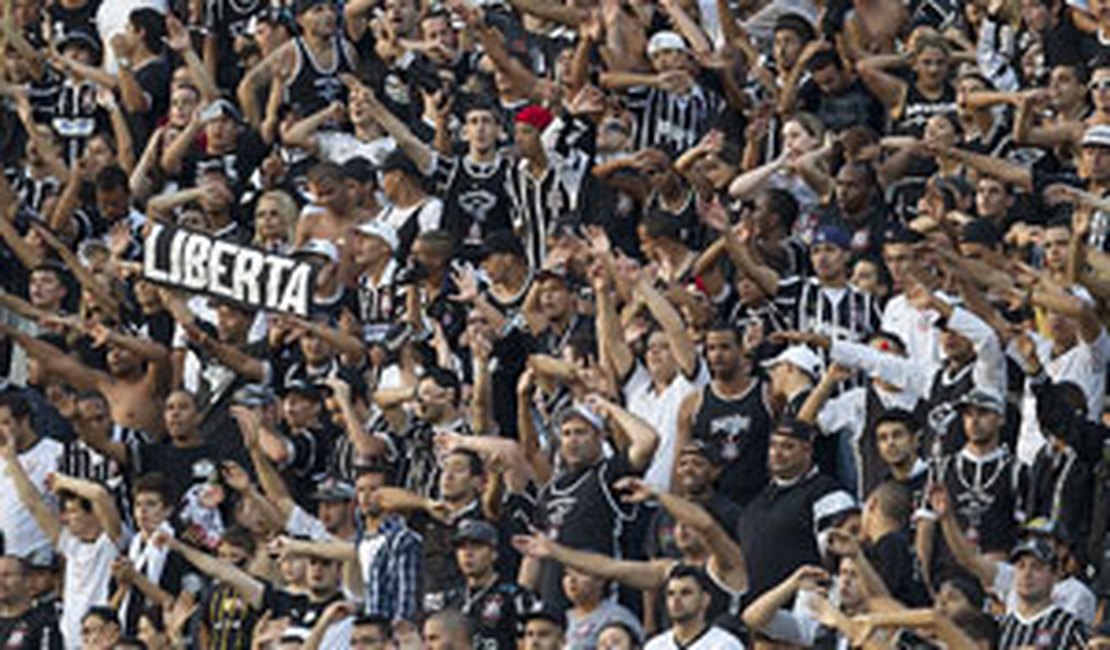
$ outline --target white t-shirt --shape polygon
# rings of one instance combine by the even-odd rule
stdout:
[[[0,531],[3,535],[6,553],[10,555],[26,556],[37,551],[49,548],[50,541],[34,520],[29,510],[25,508],[7,471],[7,461],[0,457]],[[35,445],[18,456],[19,461],[31,482],[40,493],[46,493],[45,480],[47,475],[57,470],[63,451],[63,445],[55,440],[42,437]]]
[[[651,463],[644,475],[644,481],[653,488],[660,490],[669,490],[675,456],[675,439],[677,435],[677,420],[681,403],[689,394],[703,387],[711,380],[706,365],[699,357],[694,379],[689,381],[679,370],[668,386],[660,393],[656,392],[649,372],[643,364],[638,363],[624,386],[623,391],[630,412],[653,426],[658,434],[659,442]]]
[[[354,158],[359,157],[366,159],[376,166],[381,164],[390,152],[396,149],[396,144],[392,138],[388,137],[379,138],[368,142],[359,139],[348,133],[333,131],[317,133],[316,140],[320,158],[341,165]]]
[[[90,607],[108,604],[112,562],[119,556],[119,550],[106,533],[102,533],[94,542],[83,542],[64,528],[58,539],[57,550],[65,559],[65,570],[63,588],[64,597],[60,629],[67,649],[78,650],[81,646],[81,620]]]
[[[1031,332],[1040,362],[1046,373],[1054,382],[1072,382],[1082,389],[1088,403],[1088,419],[1096,422],[1101,416],[1106,384],[1106,365],[1110,355],[1110,338],[1103,329],[1096,341],[1088,344],[1080,339],[1076,345],[1056,358],[1051,357],[1052,341]],[[1031,466],[1037,453],[1046,442],[1036,415],[1036,402],[1027,380],[1023,393],[1021,405],[1021,424],[1017,446],[1017,456],[1022,463]],[[1016,356],[1016,343],[1012,341],[1007,350],[1010,356]]]
[[[439,229],[442,223],[443,213],[443,204],[440,199],[433,197],[429,198],[415,205],[403,208],[395,206],[388,206],[379,218],[382,219],[396,231],[400,232],[412,216],[417,212],[418,226],[418,233],[423,233]]]
[[[909,303],[904,294],[898,294],[890,299],[883,311],[881,319],[881,330],[897,335],[906,346],[909,358],[937,365],[943,363],[943,355],[940,343],[940,331],[934,326],[940,315],[934,310],[919,310]]]
[[[744,650],[744,644],[731,634],[717,627],[709,627],[703,634],[690,644],[680,646],[674,639],[674,630],[669,630],[652,638],[645,646],[645,650]]]
[[[1097,598],[1091,590],[1079,580],[1071,577],[1055,582],[1052,593],[1052,602],[1078,619],[1088,626],[1093,625],[1096,616]],[[1005,604],[1007,614],[1016,611],[1017,597],[1014,587],[1016,576],[1016,570],[1013,564],[1001,561],[996,563],[996,574],[992,589]]]

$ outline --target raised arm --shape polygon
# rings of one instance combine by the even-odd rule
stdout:
[[[613,580],[636,589],[657,589],[664,584],[671,563],[666,561],[652,562],[618,560],[603,554],[572,549],[541,535],[518,535],[513,538],[512,542],[517,551],[528,558],[543,559],[550,559],[573,569],[609,580]]]
[[[261,447],[261,422],[260,415],[249,407],[233,406],[230,413],[235,419],[242,435],[244,443],[264,494],[269,501],[275,505],[286,522],[296,506],[284,481]]]
[[[32,357],[39,361],[47,372],[71,384],[80,390],[98,390],[111,383],[111,378],[104,372],[90,368],[51,345],[25,333],[14,329],[6,325],[0,324],[0,335],[6,336],[19,345]]]
[[[874,95],[886,106],[892,117],[898,117],[902,114],[908,90],[908,83],[887,71],[891,68],[905,65],[907,59],[902,55],[878,55],[865,58],[859,61],[856,66],[857,72],[863,82]]]
[[[641,277],[634,287],[633,292],[646,306],[654,319],[663,330],[671,350],[683,375],[690,380],[694,379],[698,369],[698,354],[679,312],[650,282],[646,277]]]
[[[271,544],[271,548],[282,553],[326,559],[341,562],[354,562],[358,561],[355,544],[351,542],[337,539],[326,541],[311,541],[291,538],[286,536],[280,536]]]
[[[633,469],[641,471],[649,465],[659,443],[659,435],[653,426],[623,408],[596,395],[591,395],[588,403],[596,412],[614,425],[617,430],[613,433],[622,433],[628,442],[627,451],[628,460]]]
[[[46,534],[52,545],[56,545],[62,530],[62,525],[58,514],[46,503],[38,489],[32,482],[19,460],[16,442],[13,436],[5,435],[0,438],[0,453],[4,457],[7,473],[11,478],[16,491],[16,495],[31,515],[38,527]]]
[[[986,589],[992,588],[997,574],[997,567],[995,562],[980,554],[961,529],[951,506],[949,494],[942,485],[934,484],[930,490],[929,500],[932,511],[937,517],[946,543],[958,563],[974,575]]]
[[[635,363],[635,357],[624,336],[624,332],[620,325],[608,269],[602,268],[593,273],[596,304],[596,325],[600,359],[610,367],[615,377],[622,380],[628,376]]]
[[[155,535],[155,544],[160,543],[169,549],[178,553],[200,571],[220,582],[233,588],[254,610],[262,609],[265,587],[262,582],[245,571],[228,562],[223,561],[163,533]]]
[[[530,367],[525,369],[518,381],[516,393],[517,405],[517,419],[518,439],[521,451],[535,474],[538,481],[546,483],[552,475],[551,463],[544,453],[540,446],[538,433],[535,424],[533,408],[533,398],[535,371]]]
[[[342,119],[346,112],[345,106],[340,102],[336,102],[292,124],[281,132],[281,140],[284,145],[298,147],[314,153],[318,153],[318,144],[317,133],[322,126],[331,120]]]
[[[376,96],[370,89],[355,82],[356,87],[360,87],[366,94],[370,112],[373,118],[388,134],[394,138],[401,149],[416,165],[422,172],[427,173],[432,169],[433,162],[435,155],[431,147],[422,141],[410,130],[406,124],[390,111]]]
[[[103,485],[90,481],[62,474],[53,474],[52,488],[55,493],[63,491],[67,491],[90,502],[93,508],[93,513],[113,543],[119,545],[122,535],[122,521],[113,496]]]

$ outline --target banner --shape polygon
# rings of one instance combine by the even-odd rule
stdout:
[[[210,235],[166,224],[154,222],[144,243],[143,276],[153,282],[234,301],[251,308],[308,316],[312,301],[314,270],[309,262],[262,251],[254,248],[214,238]]]

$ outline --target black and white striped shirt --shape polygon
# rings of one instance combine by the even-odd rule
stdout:
[[[1003,619],[999,646],[1000,650],[1007,650],[1021,648],[1071,649],[1084,647],[1087,637],[1087,631],[1085,625],[1072,615],[1054,604],[1049,606],[1030,619],[1026,619],[1015,611],[1010,613]]]
[[[587,128],[579,121],[558,119],[544,131],[543,140],[547,164],[540,174],[535,173],[534,166],[529,159],[522,159],[516,165],[510,178],[510,188],[515,204],[513,229],[523,238],[530,263],[534,269],[540,268],[546,256],[547,239],[559,223],[574,221],[580,207],[583,186],[592,162]]]
[[[636,147],[641,149],[651,147],[669,149],[673,152],[681,152],[695,145],[711,127],[712,119],[723,107],[724,101],[720,95],[696,82],[687,94],[681,95],[652,87],[641,87],[630,89],[628,93],[628,107],[637,118]]]
[[[795,276],[781,281],[773,301],[779,308],[794,315],[794,328],[801,331],[817,333],[839,341],[863,342],[881,327],[881,311],[873,296],[850,285],[838,288],[825,287],[817,277],[804,278]],[[821,351],[822,359],[828,363],[827,352]]]

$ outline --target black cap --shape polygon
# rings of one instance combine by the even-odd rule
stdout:
[[[294,11],[297,16],[311,9],[320,4],[324,4],[333,1],[331,0],[296,0],[294,6]]]
[[[481,254],[482,258],[496,254],[509,254],[519,258],[526,258],[526,253],[525,248],[518,237],[511,231],[507,229],[501,229],[490,232],[484,239],[481,250]]]
[[[773,32],[777,32],[781,30],[787,30],[794,31],[804,41],[812,41],[816,34],[813,24],[803,16],[797,13],[790,12],[780,14],[774,23]]]
[[[311,497],[316,501],[333,502],[344,502],[353,500],[355,497],[355,488],[349,483],[334,475],[328,475],[322,481],[321,479]]]
[[[811,443],[816,436],[816,429],[813,425],[793,418],[785,419],[774,431],[773,434],[784,436]]]
[[[971,243],[980,244],[992,248],[996,248],[1000,241],[1000,236],[997,227],[991,222],[985,219],[979,218],[966,223],[962,229],[959,239],[961,243]]]
[[[534,620],[542,620],[547,621],[557,626],[562,630],[565,630],[566,622],[565,615],[561,612],[541,602],[537,601],[522,617],[524,623]]]
[[[900,223],[890,225],[884,229],[882,239],[883,243],[900,244],[916,244],[921,242],[924,238],[920,233]]]
[[[678,455],[680,457],[689,454],[694,454],[702,456],[709,462],[714,465],[721,465],[721,458],[717,446],[709,443],[701,439],[692,439],[680,448]]]
[[[83,47],[92,54],[94,59],[99,59],[102,53],[102,49],[101,42],[98,35],[93,30],[80,27],[67,27],[54,40],[56,49],[61,52],[66,46],[75,45]]]
[[[247,384],[233,393],[232,400],[233,404],[251,407],[259,407],[274,403],[276,400],[276,396],[273,390],[266,386],[258,384]]]
[[[1041,561],[1047,564],[1054,565],[1056,560],[1056,553],[1051,543],[1042,537],[1030,537],[1018,543],[1011,552],[1009,558],[1012,563],[1016,563],[1023,555],[1032,555]]]
[[[477,519],[467,519],[459,523],[453,536],[453,540],[455,544],[459,544],[463,542],[476,542],[496,547],[498,543],[498,536],[497,529],[491,524],[483,520]]]
[[[366,183],[377,179],[374,166],[368,159],[357,156],[346,161],[342,166],[342,171],[345,178],[354,180],[360,183]]]
[[[294,393],[318,400],[323,400],[326,395],[329,391],[323,386],[314,383],[299,379],[295,379],[286,383],[283,388],[282,395],[284,397]]]
[[[396,149],[388,154],[379,166],[378,171],[383,174],[393,171],[400,171],[412,177],[420,177],[422,174],[414,162],[402,150]]]

